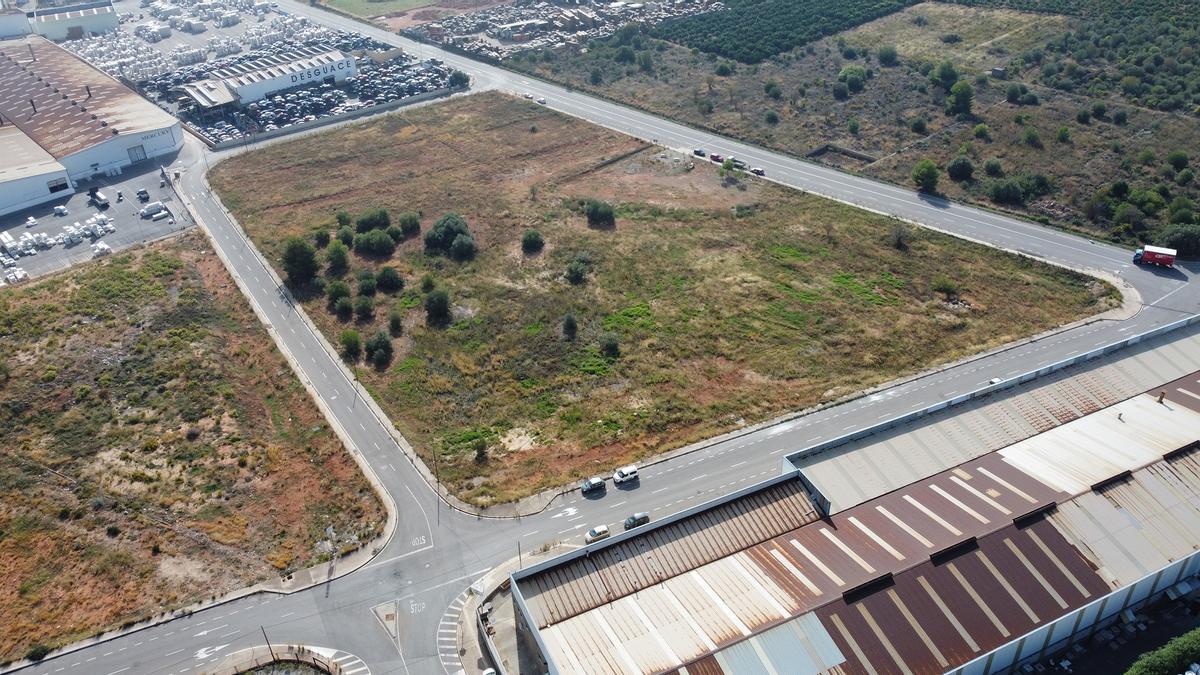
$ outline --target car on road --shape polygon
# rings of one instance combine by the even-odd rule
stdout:
[[[706,157],[707,153],[704,149],[700,148],[693,149],[693,155],[700,157]]]
[[[988,384],[991,385],[995,385],[1000,383],[1003,382],[1003,378],[998,377],[994,377],[989,380]]]
[[[529,93],[530,92],[527,92],[523,93],[523,98],[527,99],[531,99],[530,100],[534,98],[533,94]]]
[[[540,97],[535,100],[539,104],[545,105],[547,101],[544,97]]]
[[[136,191],[136,195],[139,201],[143,202],[147,202],[150,200],[150,196],[149,192],[145,189],[139,189]]]
[[[724,158],[722,155],[713,153],[708,156],[710,160],[715,163],[724,163]]]
[[[638,469],[636,465],[629,465],[619,468],[614,472],[613,477],[614,484],[621,484],[639,480]]]
[[[605,478],[597,476],[586,479],[580,484],[580,489],[582,493],[587,494],[596,491],[602,491],[606,488]]]
[[[628,531],[639,526],[647,524],[650,520],[649,514],[645,512],[638,512],[626,518],[623,524],[624,530]]]
[[[609,537],[611,534],[607,525],[597,525],[589,530],[584,536],[585,544],[591,544]]]
[[[759,176],[765,176],[765,170],[759,167],[750,167],[750,173]]]

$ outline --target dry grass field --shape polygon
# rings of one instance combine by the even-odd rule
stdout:
[[[479,247],[474,261],[458,262],[424,252],[420,236],[402,241],[394,255],[381,259],[353,255],[347,279],[385,264],[399,269],[407,283],[402,292],[375,294],[373,316],[340,320],[314,288],[303,289],[306,309],[333,343],[349,327],[366,336],[386,327],[393,312],[403,324],[389,366],[356,365],[359,377],[428,462],[436,453],[442,478],[462,498],[482,504],[508,500],[731,429],[839,396],[1103,310],[1113,301],[1110,286],[933,232],[907,230],[897,248],[895,221],[752,179],[723,179],[714,166],[647,147],[633,139],[500,94],[479,94],[278,145],[225,161],[210,176],[218,192],[269,257],[278,261],[286,236],[333,232],[335,213],[382,206],[394,214],[418,210],[425,232],[445,212],[462,213]],[[430,288],[448,291],[454,310],[446,326],[428,326],[422,305]],[[616,207],[615,227],[589,227],[578,203],[595,197]],[[546,247],[538,254],[522,253],[521,235],[530,228],[542,233]],[[572,285],[563,276],[571,260],[587,259],[585,282]],[[578,320],[578,336],[566,340],[561,323],[568,312]],[[619,356],[605,355],[601,349],[606,333],[618,339]]]
[[[384,511],[359,469],[326,424],[202,236],[196,233],[83,266],[25,286],[0,290],[0,424],[5,429],[0,464],[0,661],[21,658],[34,643],[54,646],[286,573],[373,536],[384,521]],[[323,533],[328,525],[337,531],[332,541]]]

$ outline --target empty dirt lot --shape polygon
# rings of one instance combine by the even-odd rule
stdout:
[[[660,152],[633,139],[500,94],[480,94],[291,142],[225,161],[214,170],[212,183],[267,255],[278,261],[285,237],[298,234],[312,241],[334,232],[335,213],[382,206],[392,212],[419,211],[425,232],[443,213],[462,213],[479,248],[475,260],[460,262],[424,252],[421,237],[402,238],[394,255],[369,257],[354,254],[344,278],[353,286],[360,272],[391,265],[406,279],[403,291],[373,295],[373,315],[339,319],[321,293],[329,278],[299,290],[307,310],[335,344],[347,328],[372,336],[396,319],[392,359],[383,369],[357,364],[357,374],[428,462],[436,452],[442,479],[463,498],[484,504],[516,497],[714,434],[838,396],[1103,310],[1112,302],[1112,288],[1085,278],[934,233],[903,228],[895,221],[745,177],[723,178],[710,163]],[[423,305],[431,288],[448,291],[453,314],[445,326],[428,326]],[[579,204],[590,197],[605,200],[616,209],[615,227],[590,227]],[[546,248],[535,254],[522,253],[521,235],[531,228],[543,234]],[[570,283],[563,274],[574,262],[586,271],[581,283]],[[579,328],[573,341],[563,334],[563,318],[570,312]],[[603,353],[606,335],[618,341],[619,356]]]
[[[0,662],[20,658],[33,644],[57,645],[284,574],[372,537],[384,521],[383,509],[358,468],[317,411],[201,234],[191,234],[80,267],[26,286],[0,289],[0,424],[5,429],[0,462]],[[324,534],[329,525],[337,532],[332,542]]]

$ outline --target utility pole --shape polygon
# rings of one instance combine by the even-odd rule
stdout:
[[[265,628],[260,624],[260,630],[261,630],[265,640],[268,647],[269,652],[271,655],[272,661],[276,660],[271,644],[265,632]]]
[[[442,486],[440,480],[439,463],[438,458],[439,452],[435,447],[434,452],[435,483],[436,502],[435,508],[436,510],[436,521],[438,526],[440,527],[440,507]]]
[[[523,568],[521,545],[520,539],[518,536],[517,543],[519,563],[519,570]]]

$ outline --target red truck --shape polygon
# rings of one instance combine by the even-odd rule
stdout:
[[[1136,250],[1132,260],[1136,264],[1156,264],[1170,267],[1174,265],[1176,257],[1177,250],[1152,246],[1145,246]]]

